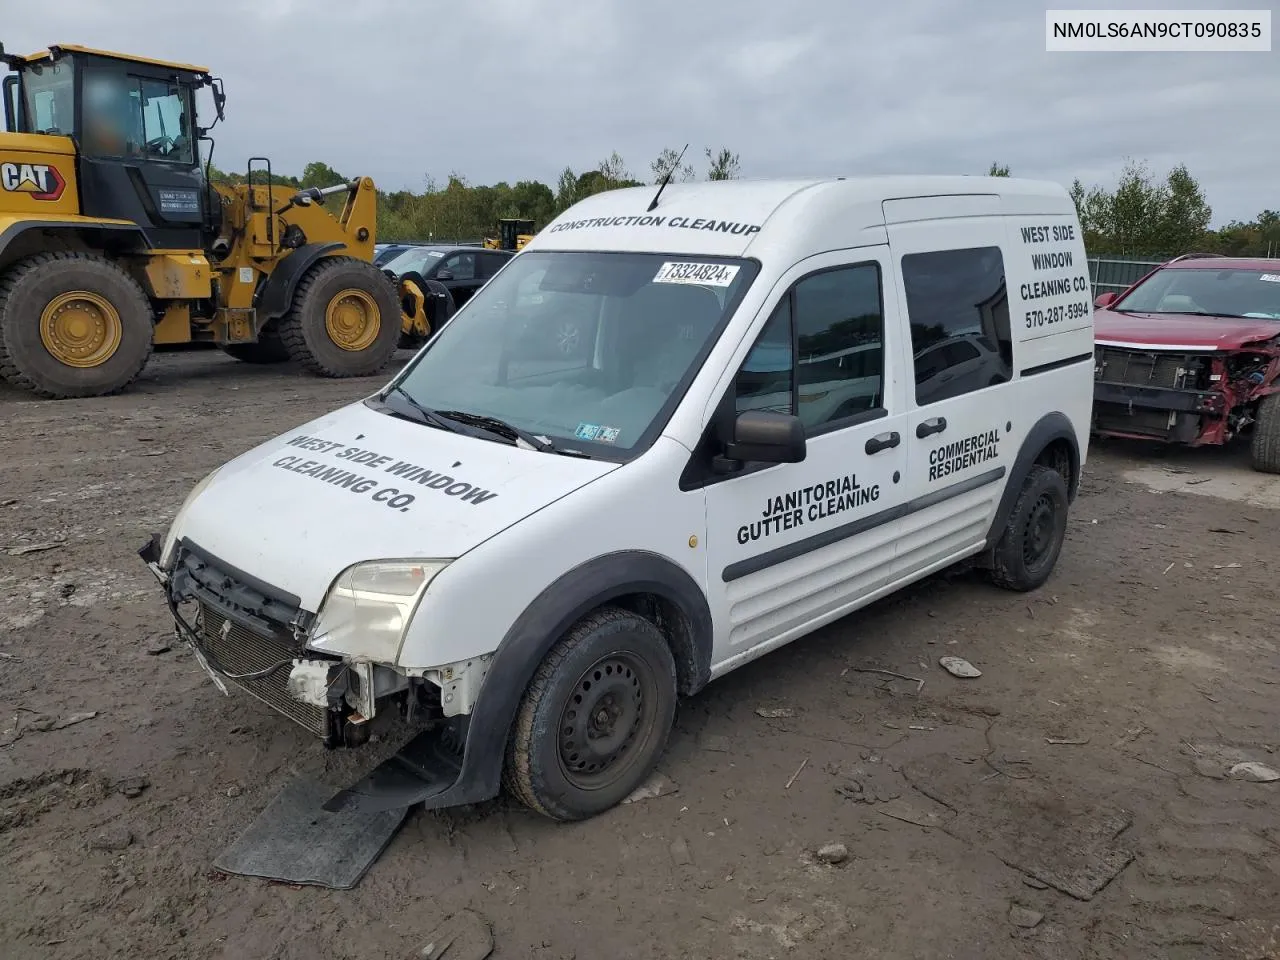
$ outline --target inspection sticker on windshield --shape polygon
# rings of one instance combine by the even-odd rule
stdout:
[[[739,270],[739,266],[713,263],[677,262],[665,262],[654,278],[654,283],[682,283],[726,287],[730,285]]]
[[[581,422],[577,427],[574,435],[577,439],[607,443],[614,443],[621,432],[618,428]]]
[[[1268,282],[1275,282],[1280,283],[1280,275],[1274,274],[1264,274],[1260,276],[1260,280]]]

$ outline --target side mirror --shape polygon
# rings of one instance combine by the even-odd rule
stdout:
[[[435,279],[442,281],[450,281],[454,279],[453,271],[441,268],[435,275]]]
[[[736,416],[733,425],[732,438],[725,446],[725,458],[742,462],[750,461],[768,463],[799,463],[806,459],[806,441],[803,423],[796,416],[767,411],[744,411]]]
[[[1117,298],[1117,294],[1113,292],[1107,292],[1098,296],[1094,301],[1094,307],[1098,309],[1102,309],[1106,308],[1111,304],[1115,302]]]
[[[226,98],[221,79],[215,77],[212,81],[212,88],[216,114],[218,120],[225,120],[224,110]]]

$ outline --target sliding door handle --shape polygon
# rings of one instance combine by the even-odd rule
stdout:
[[[942,417],[938,417],[923,421],[918,426],[916,432],[917,437],[922,439],[931,435],[943,432],[946,428],[947,424],[946,419]]]
[[[901,440],[900,434],[896,432],[889,432],[872,437],[866,442],[865,451],[868,455],[873,455],[883,450],[896,447],[900,444]]]

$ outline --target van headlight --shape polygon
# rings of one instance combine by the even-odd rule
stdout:
[[[422,596],[432,579],[452,561],[443,559],[423,560],[375,561],[356,564],[343,571],[333,583],[320,608],[307,647],[312,650],[350,657],[358,660],[389,664],[396,662],[407,627]]]
[[[185,498],[167,532],[163,544],[160,561],[161,568],[167,569],[172,560],[172,556],[180,528],[191,505],[210,484],[222,467],[218,467],[205,476],[193,487]]]

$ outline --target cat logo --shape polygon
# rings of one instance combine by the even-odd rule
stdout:
[[[39,164],[17,164],[8,162],[0,164],[0,184],[6,192],[28,193],[35,200],[56,201],[61,197],[65,188],[65,180],[54,166]]]

